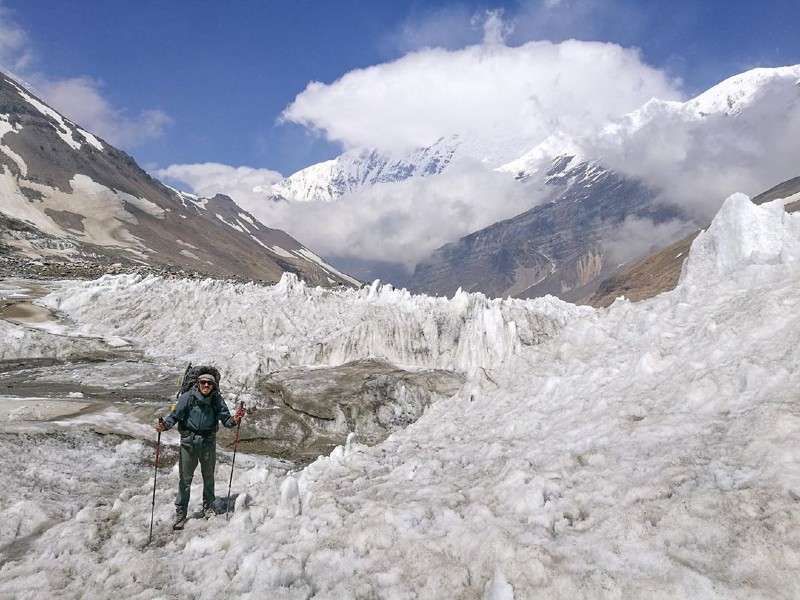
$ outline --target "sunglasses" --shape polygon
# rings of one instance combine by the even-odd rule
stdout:
[[[207,381],[202,381],[198,382],[198,385],[202,386],[207,385],[207,386],[211,386],[215,385],[211,382]]]

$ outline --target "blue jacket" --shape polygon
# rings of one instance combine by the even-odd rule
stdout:
[[[231,428],[235,426],[229,410],[223,398],[216,388],[208,397],[203,397],[196,386],[180,396],[174,410],[163,420],[170,429],[178,423],[182,431],[186,431],[203,434],[207,438],[212,438],[218,427],[217,422],[221,422],[224,427]]]

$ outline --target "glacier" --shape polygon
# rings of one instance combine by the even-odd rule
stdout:
[[[298,366],[323,367],[374,356],[408,368],[447,368],[464,376],[463,388],[429,406],[418,420],[375,446],[363,445],[354,431],[345,444],[301,469],[266,456],[239,454],[233,474],[236,508],[230,519],[191,520],[181,534],[161,533],[148,545],[154,433],[149,422],[133,422],[116,408],[49,421],[26,417],[9,395],[0,398],[1,483],[8,492],[0,502],[0,595],[18,598],[59,597],[330,598],[786,598],[800,596],[800,462],[800,413],[796,404],[800,377],[800,215],[785,213],[781,199],[757,207],[739,193],[727,199],[710,227],[695,240],[677,288],[635,305],[621,297],[607,309],[580,308],[550,297],[533,300],[493,299],[461,292],[448,299],[413,295],[377,282],[360,290],[322,290],[286,276],[274,287],[122,276],[60,283],[37,303],[61,316],[58,330],[2,322],[5,360],[32,354],[70,356],[107,343],[139,348],[151,362],[179,366],[188,359],[220,365],[227,399],[258,403],[257,383],[265,372]],[[156,484],[155,526],[168,529],[178,468],[163,467]],[[123,439],[106,434],[110,426],[129,433]],[[161,442],[174,450],[177,439],[167,432]]]

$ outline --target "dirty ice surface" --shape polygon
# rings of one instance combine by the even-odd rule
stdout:
[[[800,216],[785,214],[780,200],[757,207],[741,194],[729,197],[711,227],[696,239],[676,290],[634,305],[622,299],[602,311],[553,300],[492,300],[463,292],[450,299],[415,296],[377,284],[355,292],[310,289],[288,276],[272,287],[120,276],[65,284],[39,304],[63,316],[70,330],[62,336],[1,321],[5,358],[81,351],[73,346],[120,339],[157,362],[212,361],[221,367],[229,396],[258,404],[257,383],[265,373],[293,365],[324,366],[375,356],[405,367],[446,368],[466,376],[462,390],[431,405],[417,421],[371,448],[356,437],[298,472],[271,458],[238,454],[232,476],[237,508],[230,518],[192,519],[180,534],[168,530],[178,471],[168,464],[157,473],[154,542],[147,544],[153,482],[153,436],[140,429],[102,434],[79,419],[20,422],[3,413],[0,516],[0,596],[20,598],[418,598],[795,598],[800,590]],[[225,495],[231,455],[221,450],[216,493]],[[166,432],[167,463],[174,464],[175,432]],[[197,478],[192,502],[200,498]]]

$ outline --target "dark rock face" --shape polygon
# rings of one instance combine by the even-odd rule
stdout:
[[[466,291],[483,293],[491,297],[535,297],[551,294],[569,301],[579,301],[589,296],[600,282],[616,270],[618,262],[610,258],[602,241],[614,232],[631,216],[650,220],[656,223],[685,218],[677,209],[658,206],[655,202],[656,193],[637,182],[625,179],[613,172],[583,163],[569,169],[569,157],[559,157],[546,174],[548,183],[553,189],[552,201],[535,207],[513,218],[492,225],[441,248],[427,261],[418,265],[408,287],[413,291],[450,296],[460,287]]]
[[[185,274],[231,279],[275,282],[287,271],[312,284],[325,286],[354,285],[358,283],[325,264],[286,233],[264,226],[224,195],[202,200],[174,191],[143,171],[130,156],[87,132],[54,111],[19,84],[0,73],[0,169],[4,172],[2,193],[7,197],[0,205],[0,245],[4,250],[0,256],[0,274],[47,276],[95,276],[112,270]]]

